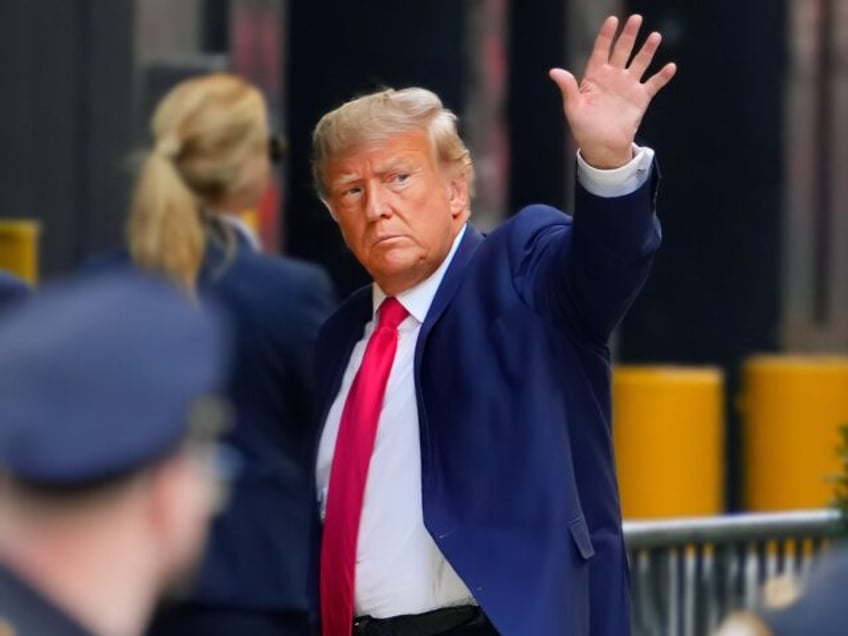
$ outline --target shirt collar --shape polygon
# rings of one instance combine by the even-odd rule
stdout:
[[[219,213],[220,218],[228,225],[240,236],[244,239],[253,250],[258,252],[262,250],[259,239],[254,231],[239,217],[229,213]]]
[[[443,278],[463,238],[467,228],[465,223],[455,238],[447,256],[437,269],[426,279],[415,286],[397,295],[397,299],[401,304],[418,323],[423,323]],[[372,284],[373,311],[372,318],[387,295],[377,284]]]

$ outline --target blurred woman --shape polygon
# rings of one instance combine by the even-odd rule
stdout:
[[[229,312],[235,339],[235,363],[227,390],[235,409],[235,425],[226,438],[240,451],[242,462],[230,504],[214,525],[207,556],[186,601],[163,612],[151,628],[154,635],[232,634],[257,636],[307,633],[311,593],[307,570],[314,501],[308,451],[312,393],[310,384],[312,347],[319,327],[332,308],[334,298],[326,275],[315,266],[259,253],[249,232],[235,220],[234,213],[256,207],[268,184],[270,170],[269,147],[270,134],[265,101],[255,86],[231,74],[214,74],[181,82],[159,102],[152,119],[153,148],[145,158],[134,192],[127,229],[128,257],[136,266],[160,274],[202,301],[214,302]]]

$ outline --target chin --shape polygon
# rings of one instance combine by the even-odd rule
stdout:
[[[422,267],[420,263],[412,262],[405,266],[390,270],[384,268],[376,276],[372,275],[372,277],[382,290],[389,295],[395,295],[412,288],[425,280],[429,275],[426,269]]]
[[[414,269],[420,263],[420,259],[404,250],[389,250],[379,255],[379,258],[375,259],[373,270],[385,276],[397,276]]]

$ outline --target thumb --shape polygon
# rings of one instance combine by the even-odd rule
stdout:
[[[566,106],[579,95],[579,86],[574,76],[569,72],[560,68],[554,68],[549,71],[549,76],[557,85],[561,92],[564,104]]]

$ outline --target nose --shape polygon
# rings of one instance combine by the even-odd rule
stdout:
[[[391,216],[391,207],[389,204],[387,194],[382,186],[377,183],[366,188],[366,216],[369,221],[373,221]]]

